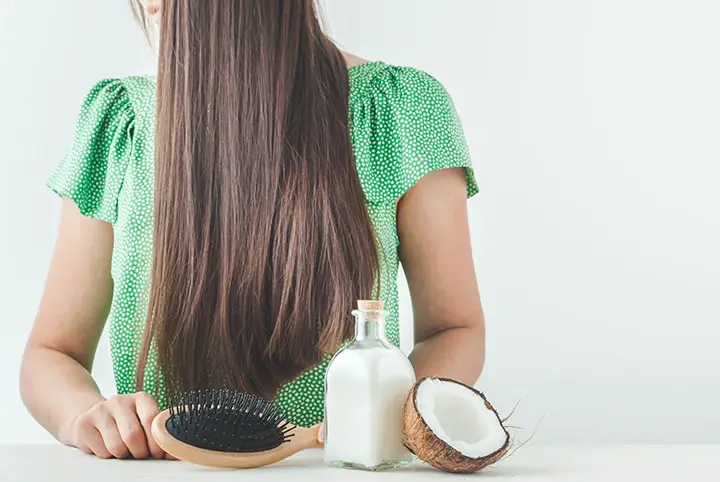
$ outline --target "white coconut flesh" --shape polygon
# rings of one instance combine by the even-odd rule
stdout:
[[[497,452],[505,444],[507,435],[496,414],[486,406],[482,398],[471,390],[458,384],[436,379],[427,379],[418,386],[416,397],[416,406],[420,415],[433,433],[444,442],[468,458],[482,458]]]

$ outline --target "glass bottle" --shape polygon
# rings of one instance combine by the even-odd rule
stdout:
[[[385,333],[386,312],[381,301],[359,301],[357,310],[352,312],[356,319],[356,330],[354,340],[337,352],[330,362],[326,374],[325,415],[325,463],[331,466],[375,470],[405,467],[411,464],[415,457],[402,443],[402,430],[405,401],[416,379],[412,365],[403,352],[387,341]]]

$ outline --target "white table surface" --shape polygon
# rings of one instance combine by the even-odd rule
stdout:
[[[645,446],[549,447],[525,445],[509,459],[478,473],[466,475],[447,474],[420,463],[408,469],[376,473],[329,468],[322,465],[322,451],[314,450],[299,454],[275,465],[263,468],[237,471],[209,469],[177,461],[139,461],[101,460],[62,446],[8,446],[0,446],[0,482],[39,482],[66,481],[70,482],[159,481],[279,481],[283,480],[297,482],[321,481],[346,482],[372,480],[405,481],[489,479],[523,481],[619,482],[624,481],[720,482],[720,445],[694,446]]]

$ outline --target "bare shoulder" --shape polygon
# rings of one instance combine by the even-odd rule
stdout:
[[[347,64],[348,68],[350,68],[366,63],[371,61],[360,57],[348,52],[342,51],[344,57]]]

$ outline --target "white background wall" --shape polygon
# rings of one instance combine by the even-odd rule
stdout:
[[[554,0],[532,1],[329,0],[326,11],[336,40],[360,56],[423,68],[441,80],[455,98],[471,147],[482,193],[470,203],[471,226],[488,327],[488,364],[480,386],[504,413],[522,398],[514,423],[531,431],[543,416],[534,443],[720,443],[720,88],[720,29],[720,3],[710,0]],[[101,78],[151,72],[152,58],[123,1],[0,1],[0,163],[0,428],[0,443],[51,441],[24,411],[16,389],[19,358],[38,303],[58,221],[59,203],[43,183],[68,146],[79,106],[92,83]],[[106,342],[102,342],[96,375],[103,390],[113,390]],[[406,292],[403,296],[404,340],[409,341],[411,321]]]

